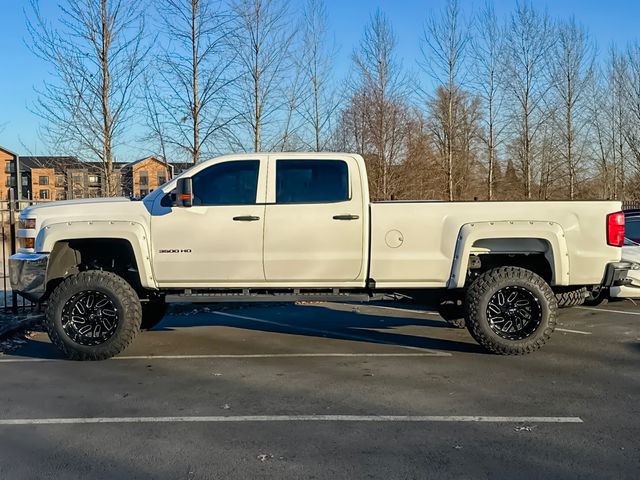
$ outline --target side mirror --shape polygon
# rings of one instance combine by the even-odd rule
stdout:
[[[193,201],[192,178],[190,177],[178,178],[175,193],[175,200],[174,205],[180,207],[192,207]]]

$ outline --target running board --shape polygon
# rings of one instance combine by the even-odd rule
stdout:
[[[323,293],[305,292],[261,293],[251,293],[250,291],[240,292],[193,293],[187,292],[183,293],[175,294],[167,294],[164,300],[168,303],[208,303],[231,302],[296,302],[301,301],[324,302],[364,302],[384,300],[396,300],[407,297],[403,295],[394,293],[379,293],[375,294],[344,292]]]

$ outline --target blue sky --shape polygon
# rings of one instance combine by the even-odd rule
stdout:
[[[25,24],[23,9],[28,6],[28,0],[0,0],[0,18],[2,22],[2,34],[0,38],[0,63],[3,73],[0,77],[0,145],[22,154],[50,154],[38,138],[39,119],[28,108],[35,100],[34,87],[42,82],[50,67],[34,57],[25,44],[28,39]],[[392,23],[398,38],[398,52],[406,68],[414,70],[415,60],[419,54],[418,39],[421,33],[424,20],[429,13],[442,8],[445,0],[326,0],[331,29],[339,49],[337,64],[337,75],[343,75],[348,69],[352,51],[359,41],[363,28],[372,12],[378,7],[387,14]],[[533,2],[538,9],[546,8],[553,19],[573,16],[586,27],[602,52],[612,43],[623,45],[637,38],[640,24],[640,2],[631,0],[604,1],[592,0],[538,0]],[[499,16],[504,17],[515,7],[515,0],[495,0],[494,5]],[[122,160],[129,160],[150,153],[141,150],[132,143],[121,152]],[[44,12],[53,18],[57,17],[57,0],[41,0]],[[461,0],[462,7],[469,13],[480,6],[483,2],[468,0]],[[293,5],[299,4],[300,0],[292,0]]]

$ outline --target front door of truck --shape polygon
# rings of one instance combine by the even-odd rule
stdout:
[[[265,277],[268,282],[283,282],[304,286],[338,285],[353,282],[362,282],[366,274],[364,249],[366,212],[357,161],[351,158],[323,159],[285,156],[280,158],[272,154],[269,160],[268,199],[265,213],[264,256]]]
[[[263,234],[265,207],[264,202],[266,186],[266,158],[258,156],[255,160],[226,160],[209,166],[193,174],[193,207],[167,207],[166,198],[163,206],[154,209],[152,217],[152,240],[154,273],[159,284],[178,286],[233,286],[237,284],[258,284],[264,282],[263,259]]]

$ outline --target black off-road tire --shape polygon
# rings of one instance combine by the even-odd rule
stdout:
[[[151,301],[142,303],[142,313],[141,330],[150,330],[160,323],[166,314],[168,306],[164,301]]]
[[[133,288],[122,278],[114,273],[96,270],[81,272],[66,279],[54,289],[47,304],[45,324],[49,337],[54,345],[68,358],[74,360],[102,360],[110,358],[122,352],[131,342],[139,332],[142,314],[139,298]],[[68,301],[84,292],[97,292],[110,300],[116,309],[117,321],[110,337],[102,343],[95,345],[84,345],[76,342],[65,332],[62,322],[63,311]]]
[[[503,355],[522,355],[530,353],[542,347],[550,337],[555,329],[557,318],[557,300],[550,286],[539,276],[533,272],[520,267],[500,267],[488,271],[479,276],[470,286],[466,292],[465,309],[465,318],[467,327],[472,336],[479,344],[492,353]],[[531,295],[539,314],[535,319],[535,323],[529,325],[532,331],[521,337],[505,338],[494,331],[489,320],[488,307],[489,303],[499,291],[506,288],[514,288]]]
[[[579,288],[570,288],[557,291],[555,293],[556,298],[559,308],[567,308],[577,306],[584,304],[588,294],[586,286]]]

